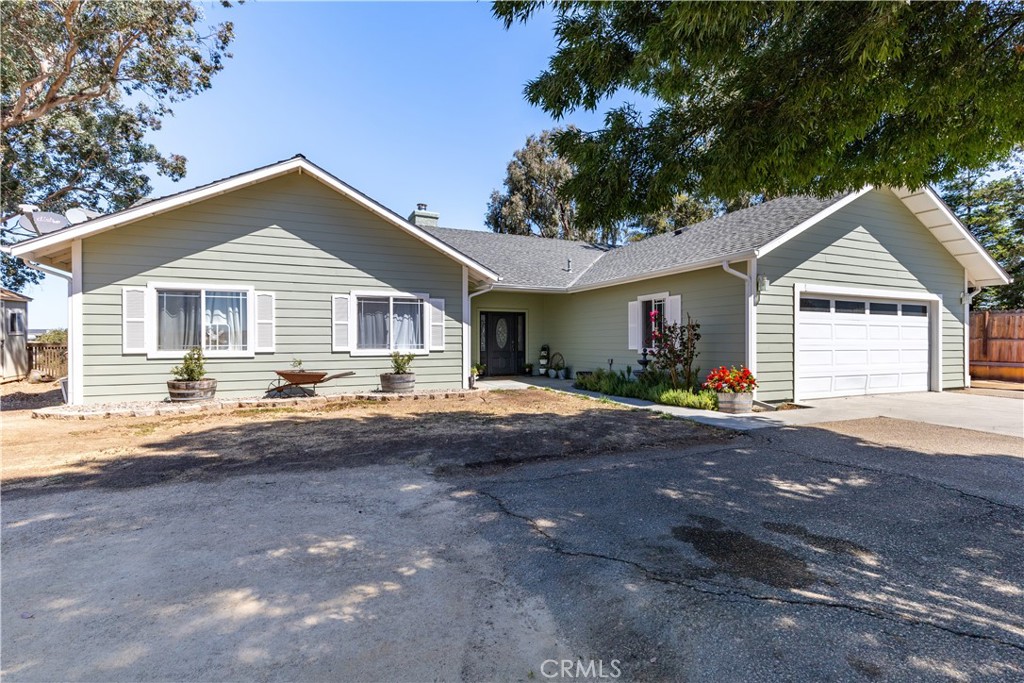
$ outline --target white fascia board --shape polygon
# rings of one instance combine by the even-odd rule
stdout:
[[[762,257],[796,237],[826,218],[840,210],[873,189],[870,185],[847,196],[789,230],[783,234],[756,250],[755,255],[758,258]]]
[[[30,259],[36,254],[43,254],[67,242],[83,238],[236,190],[254,184],[293,172],[305,172],[367,210],[469,268],[487,280],[498,281],[497,274],[365,197],[305,159],[297,157],[270,166],[163,199],[159,199],[110,216],[97,218],[59,232],[25,241],[11,246],[11,255]]]
[[[298,170],[304,160],[295,158],[270,166],[163,199],[157,199],[137,207],[128,209],[109,216],[97,218],[61,231],[42,236],[13,245],[12,254],[23,258],[30,257],[36,253],[42,254],[61,244],[90,236],[216,196]]]
[[[634,276],[628,276],[584,286],[574,286],[562,291],[575,292],[586,291],[642,281],[667,276],[711,268],[721,268],[723,261],[728,263],[745,260],[755,257],[755,253],[751,251],[734,254],[723,257],[718,257],[690,264],[670,267]]]
[[[485,279],[496,281],[500,278],[498,274],[463,254],[427,232],[399,217],[363,195],[355,191],[334,177],[304,159],[300,159],[302,170],[364,208],[460,263]]]
[[[995,277],[977,277],[978,281],[982,281],[992,285],[1001,284],[1009,284],[1012,280],[1008,274],[990,255],[974,236],[931,187],[926,186],[923,190],[925,194],[932,202],[940,213],[945,216],[950,224],[954,227],[975,253],[981,257],[986,265],[992,270]],[[975,272],[970,275],[980,275]]]

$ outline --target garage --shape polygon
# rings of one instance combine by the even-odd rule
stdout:
[[[929,302],[918,300],[873,299],[818,295],[804,292],[798,297],[796,320],[796,393],[804,399],[929,390],[930,364]]]

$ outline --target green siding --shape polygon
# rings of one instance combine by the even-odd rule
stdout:
[[[509,292],[486,292],[471,299],[472,349],[472,358],[474,363],[480,362],[480,313],[485,311],[506,312],[524,312],[526,321],[526,362],[536,365],[540,345],[547,343],[548,326],[547,310],[551,300],[561,295]]]
[[[759,260],[758,275],[769,278],[770,286],[761,295],[757,310],[759,399],[772,401],[793,399],[794,284],[800,283],[930,292],[942,296],[942,383],[944,388],[962,388],[964,381],[963,307],[959,301],[964,282],[964,269],[891,191],[877,190],[866,194]]]
[[[83,278],[85,402],[125,399],[158,399],[167,395],[164,383],[175,360],[149,360],[143,355],[122,355],[122,285],[144,286],[151,281],[245,285],[276,294],[276,352],[256,354],[255,358],[209,359],[208,374],[218,380],[218,396],[249,396],[263,393],[277,369],[288,368],[294,356],[302,359],[306,368],[336,371],[355,370],[356,376],[326,384],[320,392],[376,388],[379,373],[390,368],[386,357],[355,357],[331,350],[331,296],[361,289],[386,289],[427,293],[433,298],[445,298],[446,328],[445,351],[417,357],[413,364],[418,386],[442,388],[462,386],[462,266],[307,176],[289,175],[85,239],[82,252]]]
[[[506,292],[484,294],[473,299],[474,327],[478,327],[476,315],[483,310],[527,310],[528,344],[527,361],[536,364],[541,344],[549,344],[552,352],[560,352],[573,370],[590,370],[608,367],[608,360],[612,359],[616,370],[623,370],[628,366],[637,367],[638,353],[628,349],[627,304],[639,296],[664,292],[681,295],[683,315],[690,313],[701,325],[702,338],[698,346],[699,356],[696,362],[703,374],[716,365],[741,365],[744,361],[744,285],[741,280],[724,272],[720,267],[572,294],[533,294]],[[474,331],[474,359],[478,354],[478,342]],[[742,264],[732,264],[742,271]]]

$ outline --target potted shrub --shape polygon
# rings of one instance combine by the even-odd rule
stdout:
[[[471,373],[469,379],[469,385],[471,389],[475,388],[476,380],[486,372],[486,365],[481,363],[476,363],[471,366]]]
[[[711,371],[702,387],[717,392],[719,411],[729,413],[747,413],[752,411],[753,403],[753,391],[757,386],[756,380],[748,368],[742,367],[738,369],[734,367],[728,368],[722,366]]]
[[[526,363],[524,366],[524,374],[528,376],[533,375],[533,371],[534,367],[532,363]]]
[[[174,367],[171,372],[175,379],[167,381],[168,392],[171,401],[179,402],[212,399],[215,395],[217,384],[217,379],[205,379],[205,360],[202,351],[199,347],[193,347],[183,358],[181,365]]]
[[[414,358],[414,354],[403,354],[395,352],[391,355],[392,373],[381,373],[380,378],[382,391],[390,393],[407,393],[413,391],[415,384],[415,374],[409,370]]]

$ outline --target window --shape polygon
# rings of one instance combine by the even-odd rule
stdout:
[[[426,349],[425,338],[425,300],[421,298],[394,296],[356,296],[356,348],[360,350],[401,351],[420,351]]]
[[[22,335],[26,333],[25,324],[25,311],[18,309],[14,309],[8,311],[8,333],[12,335]]]
[[[643,333],[642,342],[644,348],[654,348],[653,334],[655,330],[662,332],[664,328],[665,320],[665,299],[646,299],[641,302],[641,322]],[[655,313],[655,320],[652,320],[652,312]]]
[[[927,306],[919,304],[902,304],[902,313],[904,316],[921,317],[927,317]]]
[[[806,312],[830,312],[831,302],[827,299],[805,298],[800,298],[800,310]]]
[[[844,313],[865,314],[865,302],[861,301],[850,301],[836,300],[835,305],[835,313]]]
[[[249,351],[249,318],[248,311],[249,291],[199,289],[195,290],[157,289],[156,346],[157,351],[182,352],[197,346],[211,354],[236,354]]]
[[[870,313],[873,315],[888,315],[895,316],[898,312],[898,304],[892,303],[882,303],[872,302],[870,305]]]

